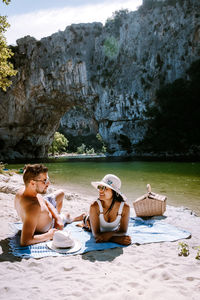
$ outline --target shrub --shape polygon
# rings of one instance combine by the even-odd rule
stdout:
[[[92,149],[86,149],[86,154],[92,155],[90,154],[95,154],[94,148],[90,148]]]
[[[78,154],[82,154],[86,153],[86,145],[84,144],[80,145],[82,146],[77,147],[77,152]]]
[[[106,56],[110,58],[111,58],[117,55],[119,50],[119,46],[118,41],[114,38],[116,37],[110,36],[112,37],[107,38],[104,43],[104,51]],[[109,73],[108,75],[110,75]]]
[[[103,145],[102,148],[101,152],[104,153],[108,152],[107,151],[107,149],[105,145]]]

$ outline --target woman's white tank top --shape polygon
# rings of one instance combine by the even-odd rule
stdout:
[[[100,225],[100,230],[101,232],[114,231],[118,229],[120,223],[122,211],[123,211],[124,203],[125,202],[121,202],[120,205],[118,212],[118,214],[116,218],[113,222],[106,222],[104,218],[103,212],[103,208],[100,200],[98,198],[97,202],[99,206],[100,213],[99,217]]]

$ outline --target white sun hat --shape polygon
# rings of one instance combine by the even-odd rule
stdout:
[[[54,233],[53,240],[48,242],[47,241],[47,246],[51,249],[57,252],[62,253],[74,253],[81,249],[81,245],[80,241],[73,239],[72,238],[69,233],[70,232],[64,231],[59,230]]]
[[[96,188],[97,190],[99,185],[108,187],[109,188],[113,190],[118,193],[118,194],[122,196],[123,200],[126,201],[127,199],[125,195],[121,193],[120,189],[121,187],[121,181],[116,175],[110,174],[106,174],[101,181],[93,182],[91,182],[92,186]]]

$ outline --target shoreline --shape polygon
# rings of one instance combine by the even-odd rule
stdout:
[[[58,155],[44,157],[32,158],[25,158],[5,159],[7,160],[1,159],[1,161],[5,164],[18,164],[25,163],[23,164],[30,163],[40,163],[40,162],[44,163],[62,161],[74,161],[72,160],[81,161],[86,161],[90,160],[97,161],[103,160],[102,161],[117,161],[121,162],[126,161],[132,161],[167,162],[192,162],[196,163],[200,162],[200,158],[199,155],[184,155],[180,154],[166,155],[165,154],[161,155],[155,155],[151,154],[143,155],[114,155],[108,154],[110,155],[102,154],[83,154],[69,153],[66,153]]]
[[[177,227],[191,232],[192,238],[182,241],[188,244],[190,252],[188,257],[178,256],[178,243],[181,241],[145,244],[139,246],[134,244],[127,247],[100,251],[95,251],[80,255],[65,257],[50,257],[39,259],[32,259],[18,258],[9,253],[8,241],[10,234],[8,224],[19,220],[14,209],[13,202],[15,191],[23,184],[21,175],[15,174],[11,176],[0,174],[0,212],[1,216],[0,237],[0,261],[1,265],[0,280],[0,291],[2,299],[17,300],[25,299],[29,297],[34,300],[39,299],[48,300],[54,297],[59,300],[67,299],[74,300],[78,299],[117,300],[144,300],[148,299],[167,300],[174,297],[178,300],[199,299],[200,285],[199,273],[200,261],[194,258],[197,252],[193,247],[200,246],[200,237],[199,233],[200,223],[200,218],[187,208],[167,206],[165,221]],[[77,193],[69,193],[65,188],[64,212],[69,211],[72,216],[88,211],[92,199],[88,197],[83,197]],[[60,187],[56,185],[51,187],[50,192]]]

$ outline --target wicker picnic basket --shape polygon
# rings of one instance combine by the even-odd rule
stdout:
[[[133,206],[135,210],[136,216],[140,217],[144,217],[161,216],[165,212],[166,208],[166,203],[167,197],[163,195],[156,194],[152,192],[151,193],[151,188],[150,184],[147,184],[147,193],[142,196],[138,198],[133,202]]]

